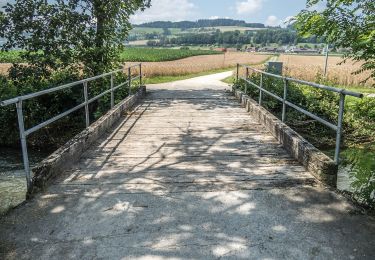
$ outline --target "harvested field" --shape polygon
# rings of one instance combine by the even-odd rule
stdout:
[[[323,75],[324,71],[325,57],[323,56],[308,56],[288,55],[280,55],[279,61],[284,62],[284,71],[285,75],[310,81],[316,81],[319,76]],[[358,75],[353,75],[352,72],[356,71],[361,67],[361,63],[357,62],[349,61],[341,65],[337,65],[343,60],[341,57],[329,57],[328,72],[328,80],[336,84],[344,86],[370,86],[374,84],[374,80],[370,80],[363,84],[364,83],[360,83],[367,78],[370,74],[369,72],[365,72]]]
[[[222,55],[210,55],[191,57],[179,60],[174,61],[162,62],[150,62],[142,63],[144,72],[146,77],[165,76],[175,76],[184,75],[203,72],[212,70],[230,68],[234,67],[238,63],[242,63],[252,65],[256,65],[261,64],[268,60],[271,57],[267,55],[259,55],[248,53],[240,53],[235,52],[231,53],[227,53]]]
[[[158,62],[143,62],[143,73],[149,78],[157,76],[177,76],[203,72],[219,69],[232,68],[238,63],[242,63],[252,65],[257,65],[262,64],[272,56],[266,55],[260,55],[248,53],[233,52],[229,52],[225,54],[196,56],[172,61]],[[11,66],[13,64],[7,63],[0,63],[0,73],[4,75]],[[127,62],[125,66],[137,64],[139,62]]]
[[[11,63],[0,63],[0,74],[2,75],[6,75],[9,69],[12,65]]]

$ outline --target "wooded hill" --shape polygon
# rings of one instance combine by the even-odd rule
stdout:
[[[158,21],[140,24],[138,25],[134,25],[134,27],[157,28],[178,28],[183,29],[196,28],[209,27],[230,26],[234,26],[254,28],[265,28],[265,25],[261,23],[248,23],[242,20],[224,19],[201,19],[197,21],[183,21],[179,22],[163,21]]]

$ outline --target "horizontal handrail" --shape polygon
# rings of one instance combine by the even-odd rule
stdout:
[[[336,146],[334,159],[336,164],[339,164],[339,157],[342,134],[343,119],[345,106],[345,100],[346,96],[351,96],[359,98],[363,98],[363,94],[342,89],[328,86],[306,81],[274,74],[257,69],[251,67],[246,65],[241,64],[237,64],[237,84],[240,79],[246,82],[245,94],[247,94],[247,84],[251,85],[259,90],[259,105],[262,105],[262,97],[263,93],[267,94],[270,96],[283,103],[282,114],[282,122],[285,122],[286,118],[286,108],[290,107],[321,123],[330,128],[336,131]],[[322,89],[340,94],[339,110],[338,117],[337,125],[334,124],[326,120],[287,100],[288,94],[287,95],[288,85],[289,82],[293,82],[320,89]],[[264,88],[264,80],[263,82],[264,75],[275,78],[283,80],[284,95],[281,97],[275,94]],[[258,85],[251,81],[249,77],[249,69],[261,75],[260,84]],[[240,67],[246,68],[246,77],[240,77]]]
[[[87,82],[87,83],[92,81],[112,75],[116,73],[122,72],[125,69],[123,68],[114,71],[99,75],[94,77],[88,78],[56,87],[52,88],[50,88],[40,91],[25,95],[3,101],[0,102],[1,107],[2,106],[6,106],[17,103],[17,102],[22,101],[23,101],[37,97],[47,94],[62,90],[76,86]]]
[[[25,130],[25,136],[27,136],[37,131],[50,124],[51,124],[56,121],[84,107],[86,103],[82,103],[82,104],[75,106],[75,107],[68,110],[42,123],[27,130]]]
[[[288,101],[285,101],[286,104],[291,107],[314,119],[336,131],[337,130],[337,126],[329,122],[310,112]],[[241,79],[245,81],[263,92],[273,97],[278,100],[278,101],[283,102],[283,98],[278,96],[275,94],[265,89],[261,88],[252,82],[242,77],[238,77]]]
[[[128,95],[131,95],[131,84],[133,80],[139,79],[139,85],[142,85],[142,63],[122,68],[117,70],[81,80],[56,87],[47,89],[37,92],[17,97],[0,102],[0,106],[6,106],[16,104],[19,129],[21,142],[24,166],[28,189],[32,188],[32,177],[30,169],[27,147],[27,137],[31,134],[57,121],[82,108],[85,108],[86,127],[90,127],[89,105],[95,101],[108,94],[111,94],[111,107],[114,107],[115,103],[115,91],[125,85],[128,89]],[[23,101],[38,97],[47,94],[78,86],[79,85],[83,85],[84,102],[62,113],[34,126],[29,129],[25,129],[23,110]],[[89,100],[88,87],[88,83],[98,79],[104,78],[110,75],[110,89],[102,92]],[[114,87],[114,74],[121,72],[125,72],[127,70],[127,79],[126,81]],[[139,67],[138,75],[133,78],[131,68]]]
[[[286,80],[297,83],[321,89],[323,89],[341,94],[347,95],[348,96],[352,96],[356,97],[361,98],[364,96],[362,93],[359,93],[351,91],[344,89],[333,87],[328,86],[311,82],[294,78],[274,74],[257,69],[251,67],[243,64],[240,64],[239,66],[250,69],[256,72],[276,78]]]

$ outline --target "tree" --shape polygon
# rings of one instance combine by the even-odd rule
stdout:
[[[138,10],[143,10],[150,6],[150,0],[56,0],[52,1],[42,0],[17,0],[13,3],[8,3],[0,14],[0,37],[7,39],[2,49],[6,51],[17,48],[25,51],[22,55],[29,65],[14,65],[10,74],[15,78],[25,75],[42,78],[47,77],[54,71],[62,69],[81,67],[87,75],[95,75],[111,69],[117,64],[119,52],[122,48],[131,26],[128,18]]]
[[[349,58],[363,62],[362,68],[354,73],[358,74],[364,71],[371,71],[371,76],[368,78],[375,78],[375,1],[371,0],[307,0],[307,9],[302,11],[297,17],[296,27],[302,36],[308,36],[314,35],[324,37],[329,44],[333,44],[338,47],[350,48],[351,52],[347,54],[344,62]],[[315,6],[326,2],[324,9],[314,8]]]

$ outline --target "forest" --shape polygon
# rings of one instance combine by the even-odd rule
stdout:
[[[159,21],[140,24],[134,27],[157,28],[178,28],[183,29],[196,28],[208,27],[231,26],[237,26],[253,28],[265,28],[266,26],[261,23],[248,23],[242,20],[224,19],[201,19],[197,21],[183,21],[177,22],[163,21]]]
[[[319,44],[324,42],[323,40],[313,36],[305,38],[300,37],[295,31],[288,29],[267,29],[255,32],[249,31],[242,33],[239,31],[233,31],[221,32],[220,30],[210,33],[187,33],[172,37],[160,36],[160,41],[149,41],[147,46],[164,46],[169,44],[174,45],[200,45],[204,44],[211,45],[228,45],[259,44],[265,46],[269,44],[290,45],[300,43],[306,43]],[[151,35],[146,38],[151,39],[157,37],[157,34],[151,32]]]

